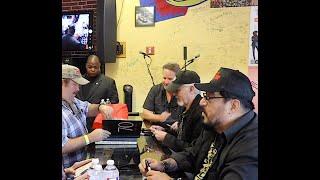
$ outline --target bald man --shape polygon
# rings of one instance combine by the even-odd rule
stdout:
[[[116,85],[115,80],[103,74],[101,74],[101,70],[100,68],[101,64],[98,56],[94,55],[90,55],[87,60],[86,65],[86,72],[83,77],[90,81],[89,83],[85,85],[80,87],[80,90],[77,96],[80,100],[87,101],[91,103],[94,103],[99,104],[101,100],[102,99],[106,100],[108,98],[111,102],[113,104],[119,103],[118,93]],[[94,119],[90,118],[88,119],[87,120],[87,127],[90,132],[91,130],[93,120]]]

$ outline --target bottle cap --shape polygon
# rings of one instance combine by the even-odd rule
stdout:
[[[114,160],[107,160],[107,165],[114,165]]]
[[[94,169],[97,170],[102,170],[102,165],[99,164],[95,166]]]
[[[98,158],[94,158],[93,160],[92,158],[92,163],[94,164],[98,164],[99,163],[99,159]]]

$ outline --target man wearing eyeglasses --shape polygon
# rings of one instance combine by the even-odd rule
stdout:
[[[176,78],[171,84],[166,87],[166,90],[173,93],[177,97],[177,105],[185,107],[184,111],[179,117],[179,121],[174,123],[170,128],[164,128],[160,126],[154,125],[149,128],[154,134],[156,139],[164,145],[168,147],[172,150],[176,152],[182,151],[185,148],[190,146],[192,142],[199,136],[202,130],[202,113],[203,111],[199,104],[201,98],[200,91],[194,87],[194,83],[200,83],[200,78],[198,74],[193,71],[188,70],[184,71],[179,71],[176,76]]]
[[[151,179],[170,179],[167,173],[179,171],[189,172],[193,173],[195,180],[201,179],[220,180],[258,180],[258,115],[253,111],[254,107],[252,100],[255,94],[251,86],[250,80],[242,73],[236,70],[225,68],[221,68],[210,82],[211,83],[195,84],[196,88],[205,92],[204,96],[199,104],[204,108],[204,129],[192,147],[182,152],[174,154],[168,159],[162,161],[158,161],[153,159],[147,159],[152,170],[145,172],[145,161],[139,164],[141,173]]]

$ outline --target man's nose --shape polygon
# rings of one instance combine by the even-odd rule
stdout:
[[[199,105],[203,107],[203,106],[207,105],[207,102],[205,98],[203,96],[199,103]]]

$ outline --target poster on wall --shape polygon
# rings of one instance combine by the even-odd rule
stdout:
[[[170,4],[165,0],[140,0],[140,6],[154,6],[155,8],[155,22],[158,22],[172,19],[173,18],[183,16],[187,13],[188,7],[181,6],[177,6],[174,4]],[[176,2],[175,0],[174,2]]]
[[[258,64],[258,6],[253,6],[252,8],[251,6],[250,19],[250,23],[249,40],[249,66],[257,66]]]
[[[258,4],[258,0],[210,0],[210,6],[211,8],[215,8],[232,7],[238,7],[253,6],[257,6]]]
[[[249,66],[248,69],[248,76],[251,82],[252,87],[253,91],[254,89],[255,95],[252,101],[255,107],[254,111],[257,113],[258,113],[258,67],[256,66],[257,67],[251,66]]]

